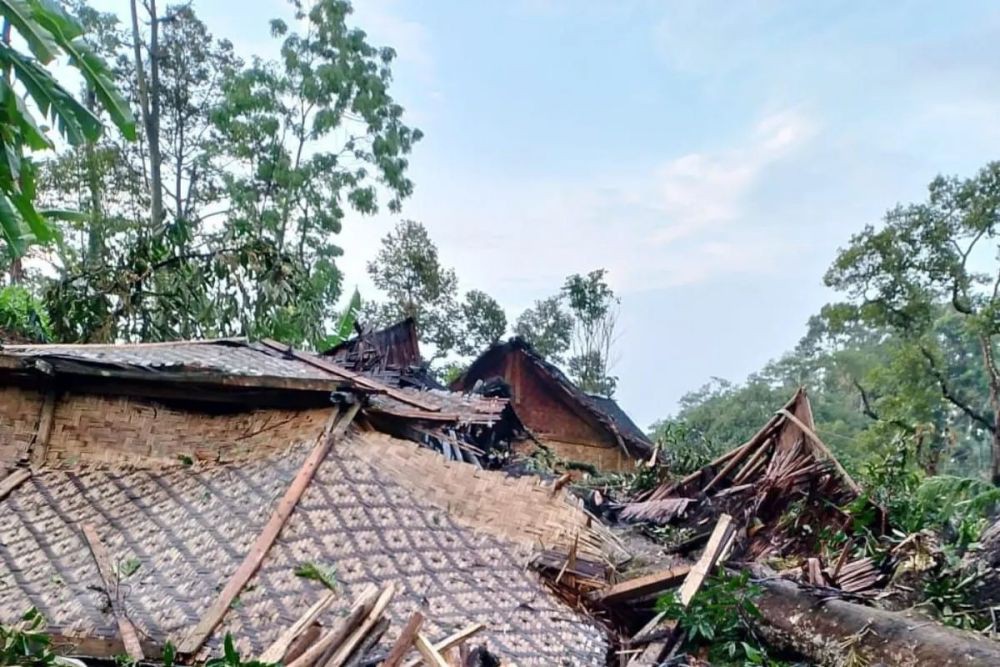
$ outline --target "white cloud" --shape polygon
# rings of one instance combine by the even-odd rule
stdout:
[[[655,243],[668,243],[683,238],[708,225],[727,222],[738,218],[742,213],[746,197],[765,170],[774,163],[785,158],[809,140],[815,133],[815,124],[797,110],[786,110],[766,117],[760,121],[746,144],[732,149],[711,153],[693,153],[672,160],[659,169],[655,177],[657,193],[649,199],[662,211],[667,222],[651,238]]]
[[[483,181],[458,171],[422,177],[415,199],[407,204],[404,216],[424,221],[440,249],[443,261],[455,266],[466,288],[482,288],[497,296],[514,312],[537,298],[556,291],[566,275],[605,266],[615,287],[622,292],[687,285],[729,275],[767,272],[781,254],[793,251],[793,245],[777,232],[768,233],[761,222],[770,222],[753,199],[761,187],[769,184],[769,169],[791,162],[816,133],[816,124],[798,109],[768,115],[748,130],[745,138],[734,146],[680,156],[641,173],[621,173],[609,168],[590,179],[533,182],[510,177],[501,181]],[[344,246],[350,250],[344,264],[349,276],[363,270],[363,261],[374,255],[379,238],[392,223],[386,219],[362,220],[345,226]]]

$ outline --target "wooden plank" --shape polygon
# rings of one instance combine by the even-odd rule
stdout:
[[[729,544],[730,539],[735,529],[731,516],[727,514],[722,514],[719,519],[700,558],[688,574],[679,592],[680,601],[686,608],[718,561],[722,553]]]
[[[258,568],[303,494],[329,451],[336,437],[346,429],[358,411],[359,404],[355,403],[337,419],[339,411],[334,408],[328,423],[313,449],[303,463],[294,479],[273,511],[267,523],[256,539],[243,561],[196,626],[188,634],[179,645],[178,649],[181,654],[190,655],[199,649],[222,619],[232,603]]]
[[[783,409],[779,412],[798,426],[828,460],[834,465],[838,472],[852,491],[859,495],[863,493],[862,489],[855,481],[813,430],[797,417],[786,409]]]
[[[395,583],[390,582],[383,590],[368,613],[354,632],[349,635],[333,656],[323,667],[342,667],[364,638],[381,619],[395,593],[396,587]]]
[[[723,513],[719,519],[700,558],[687,575],[678,594],[681,604],[686,608],[720,558],[730,547],[734,537],[735,529],[731,516]],[[669,640],[653,642],[638,656],[629,663],[630,667],[635,667],[659,664],[674,646],[678,645],[683,633],[678,631],[679,627],[675,626]],[[648,624],[636,636],[647,635],[653,631],[665,616],[661,613],[654,619],[655,623]]]
[[[433,644],[433,648],[440,653],[444,652],[455,646],[459,646],[473,636],[485,629],[485,625],[481,623],[477,623],[466,627],[456,632]],[[420,659],[414,659],[407,662],[404,667],[417,667],[420,663]]]
[[[48,390],[45,394],[44,400],[39,418],[38,428],[29,448],[29,454],[31,465],[37,467],[45,462],[54,419],[56,402],[56,394],[54,390]]]
[[[417,633],[415,640],[415,646],[427,665],[431,667],[450,667],[448,663],[443,656],[427,638],[421,633]]]
[[[337,622],[333,628],[302,654],[285,667],[307,667],[315,662],[330,649],[340,646],[357,627],[372,609],[378,597],[379,591],[374,585],[368,584],[355,600],[348,615]]]
[[[634,578],[588,594],[588,598],[592,601],[600,603],[610,603],[642,597],[663,591],[682,581],[691,570],[691,566],[685,565],[680,565],[647,575]]]
[[[0,483],[0,501],[17,488],[25,481],[32,476],[31,470],[26,468],[18,468],[13,471],[4,478]]]
[[[289,355],[302,362],[348,380],[360,387],[379,393],[385,394],[399,401],[422,409],[431,412],[440,412],[440,407],[416,399],[403,392],[373,380],[361,374],[351,371],[314,355],[299,351],[270,339],[264,339],[260,341],[266,346],[280,353]]]
[[[118,626],[122,641],[128,655],[135,663],[145,659],[136,629],[126,615],[118,601],[116,588],[118,579],[114,570],[110,557],[93,524],[87,523],[82,526],[82,530],[98,568],[101,577],[111,606],[111,610]]]
[[[332,605],[336,598],[336,592],[328,591],[315,603],[291,626],[259,656],[258,661],[265,663],[276,663],[281,661],[286,652],[297,637],[316,621],[318,617]]]
[[[382,665],[382,667],[398,667],[413,644],[416,635],[419,631],[425,618],[421,612],[415,611],[411,616],[393,645],[388,655]]]

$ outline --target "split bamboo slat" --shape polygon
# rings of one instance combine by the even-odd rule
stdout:
[[[355,600],[348,615],[340,620],[335,626],[300,656],[288,664],[286,667],[308,667],[314,663],[331,648],[339,648],[371,611],[379,598],[379,590],[373,585],[367,585]]]

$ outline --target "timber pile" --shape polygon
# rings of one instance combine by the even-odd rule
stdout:
[[[291,667],[359,667],[363,665],[383,665],[387,667],[415,667],[422,664],[434,667],[478,667],[489,664],[489,655],[483,648],[469,649],[466,642],[485,628],[482,624],[474,624],[441,640],[433,641],[420,631],[424,618],[421,612],[415,612],[388,651],[380,651],[376,648],[388,629],[390,621],[386,613],[395,593],[395,584],[390,584],[381,589],[369,584],[355,599],[348,613],[329,628],[321,628],[316,621],[333,603],[336,595],[331,591],[312,606],[270,646],[257,659],[263,663],[278,663]],[[409,653],[416,654],[407,661]]]
[[[827,526],[843,532],[850,529],[851,517],[838,509],[861,496],[861,489],[815,433],[810,405],[804,391],[800,391],[750,440],[682,479],[666,483],[640,494],[621,505],[618,517],[623,521],[694,527],[701,540],[708,536],[704,529],[723,513],[731,514],[745,532],[738,546],[745,559],[759,561],[774,557],[809,556],[819,552],[818,531],[800,530],[804,526]]]

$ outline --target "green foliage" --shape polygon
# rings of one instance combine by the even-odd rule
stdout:
[[[60,277],[46,289],[57,337],[69,341],[156,340],[237,335],[278,338],[293,344],[319,346],[343,320],[335,310],[342,284],[335,239],[348,212],[375,213],[382,202],[395,212],[414,187],[406,175],[409,153],[422,134],[403,123],[403,108],[389,95],[393,50],[372,45],[362,30],[348,26],[351,5],[343,0],[322,0],[306,5],[293,1],[296,21],[288,25],[274,22],[272,33],[280,42],[280,60],[241,62],[228,41],[214,38],[188,5],[170,9],[160,24],[159,83],[151,81],[148,58],[141,63],[160,114],[156,128],[162,153],[164,210],[161,224],[151,224],[150,155],[109,140],[92,149],[68,150],[49,166],[44,182],[46,198],[57,204],[78,202],[90,219],[63,225],[69,241],[60,253]],[[138,89],[131,37],[115,16],[89,12],[98,46],[117,66],[115,75],[127,90]]]
[[[42,118],[51,120],[62,137],[74,146],[98,139],[103,129],[100,119],[89,109],[74,98],[44,67],[57,57],[65,55],[93,92],[97,101],[127,138],[135,139],[135,127],[128,105],[120,96],[107,66],[82,39],[83,30],[79,23],[57,4],[39,0],[0,0],[0,13],[7,24],[24,40],[30,54],[21,53],[8,42],[0,43],[0,64],[6,75],[0,79],[0,227],[9,256],[20,257],[31,243],[52,241],[55,237],[54,218],[58,217],[36,207],[36,168],[27,151],[40,151],[54,148],[54,143],[25,102],[29,99]]]
[[[16,666],[33,667],[45,667],[54,664],[56,657],[52,652],[49,637],[44,631],[45,621],[37,609],[31,608],[22,617],[18,624],[11,626],[0,625],[0,667]]]
[[[850,302],[828,309],[832,325],[862,324],[892,332],[900,340],[899,360],[906,363],[920,384],[935,387],[950,411],[961,414],[971,427],[994,433],[1000,408],[1000,370],[995,361],[997,338],[1000,334],[1000,260],[979,244],[992,242],[1000,232],[1000,163],[990,163],[969,179],[938,177],[930,184],[928,198],[923,202],[899,206],[887,212],[880,228],[870,225],[852,238],[849,246],[841,251],[825,278],[826,284],[844,293]],[[1000,485],[1000,447],[994,447],[991,469],[992,482]]]
[[[620,299],[606,282],[606,269],[597,269],[584,276],[575,273],[567,278],[562,289],[562,293],[574,318],[572,341],[572,355],[568,362],[569,375],[584,392],[605,396],[613,396],[617,383],[617,377],[609,375],[609,371],[613,361],[611,355],[614,343]]]
[[[330,348],[345,342],[353,336],[359,318],[361,314],[362,302],[359,290],[355,288],[351,299],[344,311],[341,315],[334,329],[333,333],[326,338],[323,344],[323,348]]]
[[[296,568],[294,575],[307,579],[318,581],[330,590],[336,590],[338,586],[335,567],[326,567],[311,562],[302,564]]]
[[[514,329],[516,334],[531,344],[534,350],[544,358],[557,365],[564,363],[564,355],[570,350],[574,321],[572,315],[565,310],[561,294],[544,299],[535,301],[534,305],[521,313],[516,322]]]
[[[465,355],[477,355],[502,338],[507,329],[507,318],[500,304],[493,298],[484,292],[477,290],[471,290],[466,293],[464,301],[461,307],[461,314],[463,330],[458,346],[458,351]]]
[[[699,646],[708,648],[708,659],[713,664],[744,664],[749,665],[772,664],[759,642],[753,639],[753,621],[761,616],[754,601],[761,593],[761,588],[751,582],[747,572],[736,575],[722,575],[708,578],[686,608],[680,601],[676,591],[657,600],[657,610],[665,613],[666,617],[677,621],[681,629],[685,631],[685,646],[690,649]]]
[[[243,661],[236,649],[232,635],[226,632],[223,645],[223,655],[219,657],[213,658],[205,662],[205,667],[269,667],[278,663],[267,663],[254,660]]]
[[[7,338],[8,342],[50,342],[52,335],[50,321],[44,305],[24,288],[19,286],[8,286],[0,289],[0,329]]]
[[[131,558],[119,563],[118,567],[119,577],[123,579],[129,577],[137,572],[141,566],[141,561],[136,558]]]
[[[423,340],[433,343],[436,357],[443,357],[454,348],[459,340],[455,325],[459,318],[459,308],[457,304],[458,282],[454,270],[443,266],[439,260],[437,248],[423,224],[410,220],[400,221],[382,240],[382,244],[374,260],[368,263],[367,270],[375,286],[385,294],[389,301],[382,304],[371,303],[365,314],[371,326],[387,326],[406,318],[413,317]]]
[[[410,220],[400,221],[384,238],[375,259],[367,264],[367,270],[374,283],[388,298],[383,304],[369,303],[364,315],[366,324],[375,327],[386,327],[410,316],[415,320],[422,340],[433,344],[433,360],[445,358],[454,352],[464,356],[476,355],[503,336],[507,328],[506,315],[497,301],[480,290],[469,290],[460,304],[457,277],[453,269],[445,267],[440,261],[437,248],[423,224]]]

